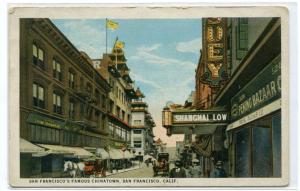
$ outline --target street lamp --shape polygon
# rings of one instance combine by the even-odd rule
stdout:
[[[171,111],[169,107],[164,107],[162,113],[162,125],[165,127],[171,126],[172,124],[172,120]]]

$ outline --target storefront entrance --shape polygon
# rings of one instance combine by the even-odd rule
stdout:
[[[235,177],[281,177],[281,117],[280,112],[277,112],[268,116],[257,120],[238,129],[233,132],[234,136],[235,156]]]

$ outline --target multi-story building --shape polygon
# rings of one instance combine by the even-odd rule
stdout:
[[[233,177],[281,177],[281,165],[281,53],[281,41],[280,30],[281,22],[279,18],[206,18],[202,20],[203,25],[202,52],[196,72],[196,87],[195,108],[185,108],[174,105],[164,108],[163,115],[163,124],[169,135],[178,133],[182,133],[187,135],[196,134],[196,139],[192,147],[197,154],[203,167],[204,176],[210,176],[211,171],[214,167],[215,162],[222,160],[228,176]]]
[[[148,110],[148,104],[143,100],[144,96],[142,92],[141,92],[139,88],[137,88],[136,93],[137,98],[136,99],[132,99],[131,103],[132,121],[132,126],[131,124],[132,129],[131,134],[132,132],[131,139],[131,146],[134,152],[135,156],[141,160],[142,160],[144,155],[149,154],[154,154],[155,152],[155,148],[153,142],[154,135],[153,134],[153,127],[155,127],[155,125],[154,120],[153,120],[151,115]]]
[[[106,80],[92,67],[91,61],[86,54],[77,50],[74,46],[59,30],[49,19],[20,19],[20,136],[22,141],[29,142],[43,148],[47,151],[43,153],[34,153],[22,152],[22,148],[25,144],[20,144],[21,152],[21,158],[20,162],[21,177],[41,176],[46,177],[52,177],[59,176],[63,168],[63,161],[67,158],[70,160],[88,157],[102,151],[104,147],[109,141],[108,137],[109,131],[107,123],[108,119],[107,113],[110,87]]]
[[[228,151],[229,155],[228,174],[233,177],[282,177],[281,163],[281,127],[282,129],[281,119],[281,22],[280,18],[233,18],[228,20],[227,25],[227,36],[228,40],[227,51],[228,72],[230,76],[230,80],[222,87],[214,99],[214,103],[220,106],[225,106],[231,114],[231,118],[226,130],[227,138],[225,142],[228,147]]]
[[[103,55],[102,59],[94,59],[93,64],[100,74],[106,79],[109,84],[111,88],[111,92],[109,93],[108,116],[109,139],[109,143],[107,145],[107,149],[109,152],[112,160],[110,161],[112,168],[122,168],[122,164],[124,163],[124,160],[132,158],[133,156],[129,151],[131,136],[131,99],[135,98],[136,96],[132,80],[129,74],[130,72],[127,66],[124,52],[122,48],[118,48],[114,45],[112,53]]]

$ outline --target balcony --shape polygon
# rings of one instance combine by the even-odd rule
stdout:
[[[122,77],[125,76],[129,76],[130,70],[122,70],[120,73]]]

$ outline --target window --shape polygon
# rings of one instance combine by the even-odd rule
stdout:
[[[128,114],[127,117],[127,123],[130,124],[130,114]]]
[[[59,139],[60,131],[57,129],[50,128],[38,125],[32,125],[34,124],[30,125],[31,133],[31,140],[32,142],[43,143],[59,144],[60,140]]]
[[[127,141],[129,142],[131,139],[131,135],[130,131],[127,131]]]
[[[125,121],[125,111],[122,110],[122,120]]]
[[[250,152],[249,148],[250,144],[249,135],[249,128],[243,128],[243,129],[239,131],[236,135],[236,174],[235,172],[236,177],[249,177],[250,175],[250,170],[249,172],[250,166],[249,162],[250,160]]]
[[[69,131],[63,131],[63,143],[64,145],[79,146],[83,145],[85,141],[84,138],[85,136],[77,134],[78,133],[74,133]],[[90,139],[89,140],[90,142]]]
[[[74,101],[70,100],[69,105],[69,118],[74,119],[75,117],[75,105]]]
[[[134,120],[133,123],[135,125],[142,125],[142,121],[140,120]]]
[[[112,123],[110,122],[108,123],[109,129],[109,134],[112,136],[110,137],[114,137],[114,127]]]
[[[105,129],[105,123],[106,125],[105,121],[106,123],[106,119],[105,115],[102,114],[101,127],[103,129]]]
[[[44,108],[45,108],[45,97],[44,88],[40,85],[36,83],[33,83],[33,104],[35,107]]]
[[[141,139],[134,139],[134,148],[142,148],[142,143]]]
[[[138,129],[133,130],[133,133],[136,134],[141,134],[142,132],[142,130]]]
[[[272,118],[272,125],[273,129],[272,134],[273,141],[272,139],[273,147],[273,176],[276,177],[280,177],[281,175],[281,116],[279,115],[277,115]]]
[[[106,106],[106,99],[105,95],[102,95],[102,108],[104,108],[105,110]]]
[[[101,99],[99,91],[96,89],[95,92],[96,103],[100,105],[101,103]]]
[[[53,77],[58,80],[61,81],[62,79],[61,64],[55,59],[53,59]]]
[[[246,55],[248,48],[248,19],[246,18],[240,18],[238,19],[237,34],[237,53],[236,55],[237,59],[241,59]]]
[[[44,59],[44,50],[39,47],[35,44],[33,44],[33,64],[43,69],[45,68]]]
[[[271,130],[269,126],[263,126],[257,125],[252,128],[252,140],[253,154],[252,158],[253,162],[253,177],[267,177],[272,176],[272,172],[271,167],[272,164],[271,159],[271,137],[270,130]]]
[[[117,117],[120,118],[120,107],[117,106]]]
[[[75,74],[73,72],[69,71],[69,87],[73,89],[75,88]]]
[[[53,94],[53,112],[55,113],[62,114],[62,109],[61,96],[55,92]]]
[[[111,99],[110,101],[110,105],[109,112],[112,113],[113,113],[114,103]]]
[[[278,114],[272,114],[272,115],[259,119],[247,125],[236,131],[235,136],[235,151],[236,155],[235,166],[235,177],[281,177],[281,116]]]

